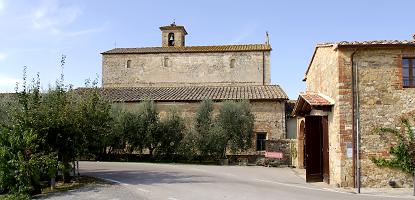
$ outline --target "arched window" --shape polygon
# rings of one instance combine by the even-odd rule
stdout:
[[[174,46],[175,42],[174,33],[169,33],[168,36],[168,46]]]
[[[236,60],[235,59],[231,59],[230,62],[230,68],[234,68],[235,66]]]
[[[131,60],[127,60],[126,67],[126,68],[130,68],[131,66]]]

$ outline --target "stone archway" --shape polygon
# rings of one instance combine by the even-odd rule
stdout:
[[[304,165],[304,142],[305,136],[304,138],[305,124],[304,119],[302,119],[299,124],[297,132],[297,136],[298,140],[297,142],[298,148],[297,147],[298,168],[304,169],[302,168],[306,167]]]

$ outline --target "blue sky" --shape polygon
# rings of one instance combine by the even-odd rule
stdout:
[[[271,55],[271,75],[272,83],[281,85],[290,97],[295,99],[300,91],[305,90],[302,80],[316,44],[329,41],[352,41],[388,39],[409,40],[415,31],[415,17],[414,13],[415,1],[350,0],[344,1],[267,1],[263,0],[247,1],[240,0],[230,1],[219,0],[199,1],[151,1],[121,0],[117,1],[101,0],[0,0],[0,92],[10,92],[14,90],[15,84],[21,77],[23,66],[28,66],[29,76],[33,77],[39,71],[43,88],[47,89],[60,75],[59,61],[62,54],[68,56],[64,71],[66,83],[70,83],[76,86],[83,86],[85,79],[101,76],[101,57],[99,53],[113,48],[116,42],[116,47],[140,47],[161,45],[159,26],[170,24],[174,18],[177,24],[185,26],[189,34],[186,39],[186,45],[210,45],[263,43],[265,39],[265,31],[269,31],[271,44],[273,48]]]

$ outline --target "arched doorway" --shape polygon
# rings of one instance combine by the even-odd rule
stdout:
[[[297,131],[298,135],[297,134],[298,142],[298,146],[297,150],[298,160],[298,167],[303,169],[304,167],[305,169],[305,164],[304,160],[305,156],[304,147],[304,138],[305,124],[304,120],[302,120],[300,121],[299,130]]]

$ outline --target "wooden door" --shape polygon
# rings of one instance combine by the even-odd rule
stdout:
[[[322,132],[323,142],[323,154],[322,152],[323,159],[322,157],[323,163],[323,181],[327,183],[328,184],[330,183],[329,162],[329,146],[328,127],[328,121],[327,117],[321,117]]]
[[[322,152],[323,146],[322,129],[321,116],[306,116],[305,121],[305,140],[306,146],[305,144],[306,160],[306,182],[319,182],[323,181],[323,169]]]

